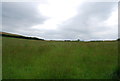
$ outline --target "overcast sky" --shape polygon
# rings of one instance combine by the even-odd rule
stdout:
[[[60,39],[73,39],[88,40],[105,39],[103,40],[110,39],[117,39],[118,37],[118,3],[116,2],[84,2],[84,0],[43,0],[43,2],[2,2],[2,31],[7,32],[24,35],[27,36],[33,36],[50,40],[55,39],[59,40]]]

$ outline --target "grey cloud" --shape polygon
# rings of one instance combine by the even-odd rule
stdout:
[[[114,7],[116,7],[117,3],[109,2],[91,2],[82,4],[78,9],[78,14],[74,17],[66,21],[58,26],[59,29],[57,30],[43,30],[31,29],[30,27],[34,25],[41,24],[48,18],[44,17],[40,14],[39,15],[35,7],[39,3],[12,3],[8,2],[10,3],[3,3],[2,9],[3,9],[2,15],[3,19],[3,30],[5,31],[17,33],[17,32],[22,34],[25,35],[30,36],[34,36],[47,39],[79,39],[83,40],[96,39],[115,39],[116,37],[116,33],[113,32],[109,27],[104,25],[103,22],[107,20],[110,17]]]
[[[109,30],[109,27],[104,26],[102,22],[107,20],[110,17],[114,7],[118,4],[117,3],[107,2],[88,2],[90,3],[85,3],[78,8],[78,15],[77,15],[69,20],[65,22],[61,25],[60,24],[61,30],[64,30],[62,31],[67,32],[72,38],[73,36],[75,40],[77,36],[78,37],[81,39],[87,40],[90,39],[105,39],[110,38],[109,36],[109,32],[108,35],[104,36],[98,36],[96,35],[98,31],[99,32],[103,32]],[[76,33],[76,37],[75,34],[71,35],[72,32],[75,32]],[[66,37],[69,37],[64,34],[64,37],[68,38]],[[97,24],[101,23],[101,25],[99,25]]]
[[[2,3],[0,3],[0,31],[2,31]]]
[[[29,27],[30,27],[37,24],[42,24],[47,18],[43,16],[39,13],[37,11],[36,5],[38,5],[38,3],[24,2],[3,2],[2,5],[2,19],[3,31],[9,31],[16,32],[16,30],[27,28],[29,29]]]
[[[118,19],[118,36],[120,39],[120,2],[118,2],[118,16],[119,14]]]

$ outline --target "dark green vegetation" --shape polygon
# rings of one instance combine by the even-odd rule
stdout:
[[[2,37],[0,35],[0,80],[2,80]]]
[[[112,78],[114,71],[115,73],[118,68],[117,67],[117,57],[118,59],[117,52],[117,41],[109,42],[73,42],[47,41],[31,40],[21,39],[15,38],[3,37],[2,47],[3,61],[3,79],[110,79]]]
[[[28,37],[20,35],[8,33],[4,32],[0,32],[0,36],[7,37],[18,38],[23,39],[36,40],[43,40],[45,39],[41,39],[34,37]]]

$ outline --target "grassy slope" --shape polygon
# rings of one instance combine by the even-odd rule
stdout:
[[[0,35],[0,80],[2,80],[2,37]]]
[[[29,40],[13,38],[3,37],[3,62],[3,79],[11,79],[15,78],[18,79],[43,79],[62,79],[72,79],[107,79],[111,78],[111,74],[116,70],[117,66],[117,42],[91,42],[87,43],[81,42],[57,42],[43,41]]]
[[[3,34],[13,36],[21,36],[23,35],[13,34],[4,32],[0,32],[0,34]]]

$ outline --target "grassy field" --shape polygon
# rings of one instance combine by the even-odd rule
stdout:
[[[2,37],[0,37],[0,80],[2,80]]]
[[[23,39],[11,38],[7,37],[3,37],[2,47],[3,69],[3,79],[111,79],[113,75],[113,74],[117,69],[117,57],[118,59],[117,52],[117,42],[65,42],[45,41],[29,40]]]

